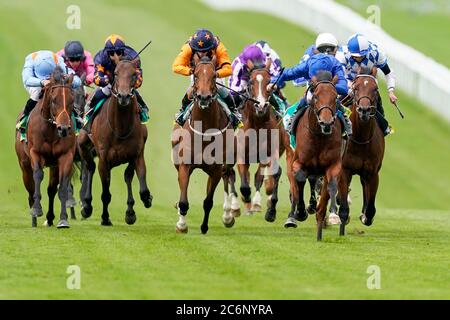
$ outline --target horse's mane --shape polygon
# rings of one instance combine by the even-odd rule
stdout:
[[[256,60],[258,61],[252,61],[254,66],[251,71],[255,70],[256,69],[262,69],[266,67],[265,61],[261,60]]]
[[[365,75],[371,75],[371,69],[366,66],[361,66],[359,71],[358,74]]]
[[[317,81],[331,81],[333,77],[331,72],[324,70],[319,70],[316,75]]]
[[[64,73],[63,69],[59,66],[57,66],[53,71],[51,75],[51,77],[57,85],[58,84],[64,84],[65,80]]]

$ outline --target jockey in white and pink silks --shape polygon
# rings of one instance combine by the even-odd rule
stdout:
[[[279,75],[281,70],[281,61],[277,53],[264,41],[259,41],[245,47],[241,53],[235,59],[232,64],[232,74],[229,79],[229,84],[230,88],[239,93],[244,93],[247,89],[250,76],[251,68],[264,68],[268,61],[271,60],[270,70],[269,71],[272,79],[276,79]],[[275,109],[280,114],[284,114],[286,101],[279,88],[271,97],[270,102]],[[240,105],[244,99],[240,95],[231,91],[231,93],[235,101],[236,105]]]

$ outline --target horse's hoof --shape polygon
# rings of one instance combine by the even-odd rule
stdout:
[[[43,224],[43,226],[50,227],[54,225],[53,222],[54,221],[50,221],[46,219]]]
[[[134,224],[137,218],[135,213],[134,211],[130,211],[130,212],[127,210],[125,218],[125,222],[129,225],[130,225]]]
[[[145,208],[149,208],[153,205],[152,204],[153,197],[148,189],[140,194],[140,196]]]
[[[207,226],[202,225],[201,228],[201,232],[202,234],[206,234],[208,231],[208,226],[206,225]]]
[[[234,226],[235,222],[235,219],[233,215],[231,219],[227,219],[230,221],[226,221],[228,220],[223,218],[222,221],[224,225],[226,228],[230,228]]]
[[[37,217],[33,216],[32,219],[32,226],[33,228],[37,227]]]
[[[93,209],[91,205],[86,205],[88,206],[83,206],[81,210],[81,214],[83,218],[89,218],[92,214]]]
[[[285,228],[297,228],[297,223],[296,219],[292,218],[294,217],[289,217],[286,221],[284,225]]]
[[[30,215],[33,217],[39,217],[43,216],[43,213],[42,208],[35,208],[33,207],[30,211]]]
[[[70,227],[68,221],[66,220],[60,220],[57,225],[58,230],[59,229],[64,228],[68,228]]]
[[[316,205],[314,204],[310,204],[306,209],[307,213],[311,215],[316,213]]]
[[[262,208],[260,204],[254,203],[254,205],[253,203],[250,210],[254,213],[263,211],[262,210]]]
[[[102,220],[101,225],[104,226],[113,226],[112,221],[111,223],[110,219],[106,219],[108,220]]]
[[[176,229],[176,233],[188,233],[188,228],[187,224],[178,224],[177,222]]]
[[[265,220],[268,222],[274,222],[276,219],[276,210],[275,210],[268,208],[265,215]]]
[[[235,217],[239,217],[241,216],[241,212],[240,208],[236,208],[238,209],[231,209],[231,214]]]
[[[308,215],[305,210],[301,210],[303,211],[296,211],[294,215],[294,218],[298,221],[302,222],[306,220],[308,217]]]
[[[330,213],[328,219],[329,226],[330,225],[340,225],[341,223],[341,221],[338,215],[334,213]]]
[[[360,216],[360,220],[363,224],[367,226],[371,226],[373,221],[371,220],[369,221],[366,216],[365,214],[361,214]]]

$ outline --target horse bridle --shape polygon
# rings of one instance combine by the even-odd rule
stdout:
[[[115,73],[114,75],[114,79],[111,88],[111,94],[117,99],[118,99],[118,95],[116,87],[116,79],[117,77]],[[130,93],[128,93],[127,97],[131,99],[135,94],[135,85],[136,79],[133,84],[132,82],[131,84],[131,88],[132,86]],[[129,63],[133,63],[130,61],[122,60],[121,62]]]
[[[50,118],[45,120],[47,121],[54,125],[58,125],[57,120],[63,113],[66,113],[70,121],[71,117],[69,113],[68,114],[66,103],[65,90],[63,90],[63,110],[57,115],[55,116],[52,112],[50,107]],[[72,90],[71,86],[65,85],[66,84],[62,84],[58,85],[54,85],[47,90],[49,90],[49,94],[51,94],[55,88],[62,88],[67,89],[65,88]],[[50,103],[52,103],[51,100]]]
[[[365,94],[364,96],[358,97],[358,98],[355,102],[356,107],[356,111],[361,115],[363,107],[359,104],[362,99],[366,99],[368,100],[370,104],[368,110],[369,108],[369,117],[374,117],[376,114],[376,107],[375,102],[376,104],[378,98],[379,97],[375,98],[375,101]],[[378,89],[377,79],[374,76],[370,75],[360,74],[355,77],[355,81],[357,78],[361,78],[365,77],[374,80],[377,86],[376,92]],[[351,86],[354,87],[354,84]],[[355,97],[356,99],[356,94]]]
[[[197,82],[197,78],[195,70],[197,70],[198,67],[203,64],[208,64],[212,65],[214,70],[215,70],[215,66],[213,62],[211,61],[200,61],[195,65],[195,69],[193,73],[194,85],[193,83],[192,90],[192,95],[194,102],[197,102],[202,109],[206,108],[206,107],[202,107],[202,106],[199,101],[199,98],[197,94],[197,87],[196,89]],[[215,82],[216,75],[214,73],[214,76],[213,81],[214,85],[212,89],[212,94],[210,98],[207,102],[207,107],[210,105],[212,101],[214,101],[217,97],[218,91]]]
[[[249,76],[249,80],[248,85],[246,91],[246,96],[251,98],[254,100],[255,100],[255,96],[254,98],[252,91],[253,87],[253,81],[251,80],[251,76],[253,72],[258,71],[262,71],[266,72],[269,76],[270,78],[270,73],[266,68],[262,67],[263,68],[254,68],[250,70]],[[261,111],[270,104],[269,99],[270,99],[270,95],[267,100],[265,105],[261,108],[259,107],[259,103],[253,103],[254,108]]]
[[[334,109],[328,105],[324,105],[317,109],[315,106],[315,102],[314,105],[309,105],[311,106],[319,124],[321,123],[320,117],[320,113],[324,110],[329,109],[332,115],[332,120],[330,124],[328,125],[332,126],[334,123],[336,119],[337,115]],[[312,90],[313,97],[313,99],[315,94],[314,93],[317,88],[320,84],[330,84],[336,91],[334,83],[330,81],[320,81],[309,87],[308,90]],[[336,98],[336,102],[337,104],[337,100]]]

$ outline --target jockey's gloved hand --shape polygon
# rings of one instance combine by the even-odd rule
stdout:
[[[398,99],[394,93],[394,90],[389,90],[389,98],[391,103],[394,104],[398,101]]]

